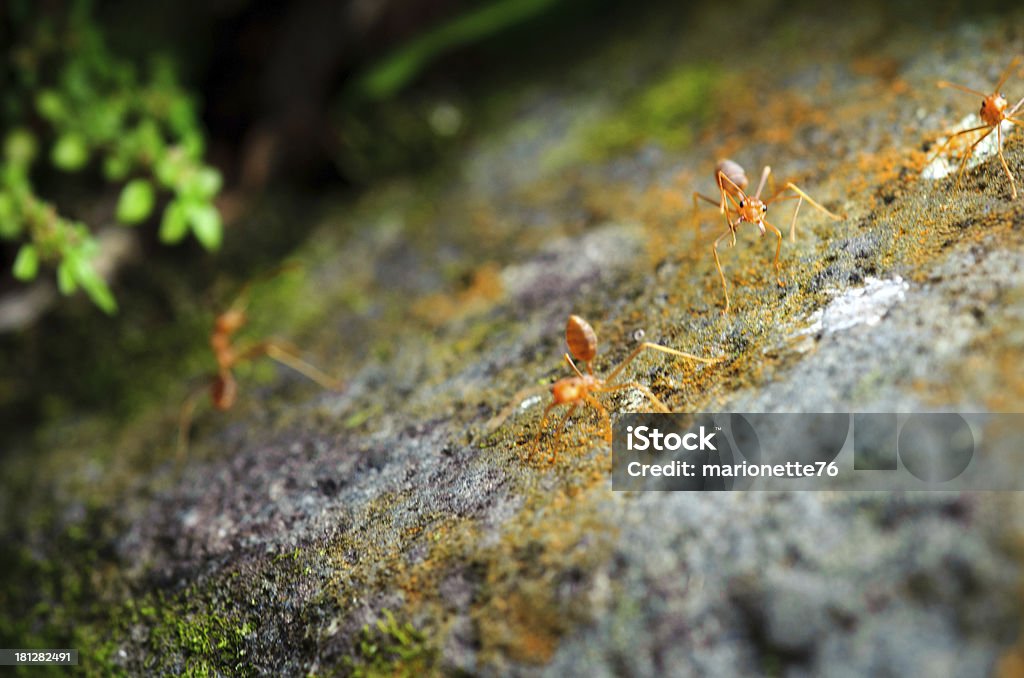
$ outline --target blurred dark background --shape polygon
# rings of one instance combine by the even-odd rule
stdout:
[[[155,48],[174,52],[186,83],[202,93],[204,119],[212,142],[213,159],[226,169],[229,182],[257,185],[280,179],[303,186],[365,184],[393,172],[417,169],[436,159],[429,142],[415,137],[427,131],[407,128],[418,116],[400,114],[416,108],[424,98],[461,101],[503,82],[520,78],[541,63],[553,68],[580,53],[590,41],[661,3],[606,0],[311,0],[284,3],[271,0],[203,2],[146,5],[125,1],[101,2],[97,11],[121,50],[138,55]],[[366,84],[405,56],[396,68],[407,74],[381,86]]]

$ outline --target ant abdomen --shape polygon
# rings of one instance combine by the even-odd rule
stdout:
[[[715,176],[716,182],[720,188],[725,190],[732,195],[736,195],[736,187],[742,190],[746,189],[749,182],[744,170],[739,164],[734,161],[727,159],[722,159],[716,166]],[[729,185],[721,180],[720,174],[725,176],[734,185]]]
[[[576,315],[570,315],[566,325],[566,341],[571,353],[576,359],[585,363],[590,363],[596,357],[597,349],[597,339],[596,334],[591,325],[584,319]]]

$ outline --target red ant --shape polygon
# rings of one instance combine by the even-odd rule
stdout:
[[[728,230],[713,242],[713,254],[723,287],[726,303],[723,313],[727,313],[731,307],[725,278],[718,253],[718,245],[725,237],[731,237],[731,247],[736,245],[736,231],[741,223],[748,222],[757,225],[762,236],[769,230],[777,236],[777,244],[774,263],[775,273],[780,274],[779,259],[782,241],[782,232],[765,220],[769,204],[793,199],[798,200],[790,225],[790,239],[795,241],[795,227],[799,210],[804,200],[834,220],[843,218],[831,212],[815,201],[805,192],[790,181],[772,196],[762,201],[760,197],[771,171],[770,165],[764,167],[755,195],[751,198],[744,191],[749,182],[740,164],[730,160],[721,160],[716,167],[715,178],[722,198],[718,201],[697,192],[693,194],[695,209],[699,198],[716,205],[726,219]],[[779,197],[784,190],[793,190],[797,195]],[[784,283],[780,275],[777,281],[781,287]]]
[[[251,286],[258,281],[254,280],[246,284],[230,306],[216,317],[210,339],[210,345],[217,363],[217,374],[211,378],[209,385],[195,391],[185,399],[179,418],[178,455],[181,460],[188,450],[188,437],[194,411],[199,399],[208,388],[214,408],[221,411],[229,410],[236,401],[238,389],[232,370],[239,364],[266,356],[298,372],[326,389],[335,390],[341,388],[341,382],[299,358],[294,347],[285,342],[272,339],[259,342],[240,348],[233,343],[233,336],[245,326]],[[296,266],[292,264],[286,264],[262,276],[258,280],[270,278]]]
[[[1017,199],[1017,191],[1014,178],[1008,167],[1002,151],[1002,123],[1006,121],[1024,128],[1024,121],[1012,117],[1024,104],[1024,97],[1008,110],[1008,100],[998,91],[1008,78],[1014,68],[1022,58],[1018,56],[1013,59],[1000,76],[990,95],[979,91],[946,81],[936,82],[938,88],[954,88],[970,94],[982,97],[982,103],[978,114],[984,124],[972,128],[956,132],[947,139],[933,156],[934,160],[953,140],[962,135],[982,130],[987,130],[970,147],[961,160],[956,185],[960,186],[962,176],[968,160],[973,154],[975,148],[995,130],[997,137],[997,149],[1000,162],[1010,181],[1013,199]]]
[[[725,358],[703,358],[654,343],[644,342],[639,345],[603,379],[593,373],[592,363],[597,353],[597,336],[591,325],[578,315],[570,315],[566,325],[566,342],[573,357],[585,364],[586,373],[580,370],[567,352],[563,357],[575,374],[561,379],[549,386],[553,399],[544,410],[538,433],[534,440],[532,449],[536,452],[551,410],[560,405],[569,404],[570,408],[558,423],[552,446],[558,441],[565,423],[581,404],[585,403],[597,410],[603,421],[607,440],[611,441],[611,423],[607,409],[594,397],[594,393],[607,393],[632,388],[638,390],[645,395],[657,411],[666,413],[670,411],[647,387],[634,381],[617,384],[613,383],[626,366],[645,350],[650,349],[704,363],[717,363]],[[496,417],[488,428],[492,430],[501,424],[518,402],[530,392],[537,390],[532,388],[516,394],[511,405]]]

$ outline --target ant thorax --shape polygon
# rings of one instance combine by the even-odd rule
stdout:
[[[1002,94],[993,94],[983,100],[980,110],[979,115],[983,122],[987,125],[992,126],[999,125],[1004,118],[1004,112],[1008,105],[1007,101]]]
[[[573,402],[580,400],[588,393],[598,385],[598,380],[592,375],[587,374],[582,377],[576,376],[562,378],[552,385],[551,390],[554,402],[558,404]]]

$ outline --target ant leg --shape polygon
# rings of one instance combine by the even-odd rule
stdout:
[[[785,187],[792,190],[814,207],[835,221],[840,221],[843,217],[830,211],[817,202],[805,192],[792,182],[788,182]]]
[[[1016,201],[1017,195],[1017,191],[1014,178],[1008,167],[1003,154],[1002,147],[1001,125],[997,125],[997,149],[1000,162],[1010,181],[1012,192],[1012,199]]]
[[[669,413],[671,412],[653,393],[649,388],[637,382],[633,381],[615,385],[610,387],[601,388],[601,392],[613,392],[631,388],[638,390],[646,396],[657,411],[663,413]]]
[[[574,402],[570,408],[557,424],[554,437],[552,441],[552,447],[559,441],[561,436],[565,429],[567,422],[579,407],[579,402]]]
[[[1014,67],[1020,62],[1021,58],[1019,55],[1014,57],[1002,73],[999,79],[993,88],[993,92],[998,92],[1009,76]]]
[[[579,407],[579,402],[574,402],[570,408],[560,420],[556,426],[554,438],[551,440],[552,453],[548,460],[553,462],[554,460],[556,445],[560,438],[566,424],[568,420]],[[538,450],[538,445],[543,428],[541,428],[535,441],[534,446],[534,455]],[[551,403],[545,411],[545,419],[549,410],[559,403]],[[542,419],[542,424],[545,422]]]
[[[1015,114],[1019,110],[1024,106],[1024,96],[1014,106],[1004,113],[1004,118],[1009,118]]]
[[[516,408],[520,406],[528,398],[534,395],[542,393],[550,388],[549,386],[536,385],[522,389],[514,394],[510,400],[509,404],[484,425],[485,435],[489,436],[499,429]]]
[[[944,141],[938,150],[936,150],[928,161],[929,164],[935,160],[951,143],[956,138],[965,134],[989,128],[989,125],[981,125],[979,126],[960,131],[953,134]]]
[[[343,386],[341,381],[323,372],[314,366],[304,361],[292,352],[277,343],[272,342],[267,345],[266,352],[267,356],[293,369],[323,387],[330,390],[338,390]]]
[[[700,223],[697,218],[697,214],[699,207],[698,200],[703,200],[716,206],[720,211],[724,211],[724,207],[725,201],[724,196],[721,202],[715,200],[696,191],[693,194],[693,220],[695,233],[699,233],[700,227]]]
[[[722,313],[727,314],[730,307],[730,303],[725,276],[721,265],[718,250],[718,246],[720,241],[731,234],[735,243],[735,233],[731,226],[730,221],[730,229],[721,235],[714,241],[712,249],[716,265],[721,281],[726,302],[725,308]]]
[[[990,95],[955,83],[947,81],[941,80],[936,82],[936,86],[941,89],[946,88],[953,88],[973,95],[982,97],[984,99]]]
[[[755,194],[755,198],[759,199],[762,191],[765,185],[767,179],[771,172],[770,166],[766,165],[763,170],[759,183],[757,191]]]
[[[720,213],[725,214],[727,203],[727,197],[729,193],[726,189],[723,183],[723,179],[726,181],[742,194],[743,192],[741,188],[722,171],[718,170],[716,174],[716,185],[718,186],[720,193],[720,199],[718,203]]]
[[[724,187],[722,187],[723,205],[726,199],[732,203],[732,210],[736,212],[737,216],[736,226],[738,226],[742,218],[740,214],[740,204],[733,195],[725,191]],[[731,246],[735,248],[736,240],[735,227],[729,216],[729,206],[723,212],[726,219],[727,225],[732,235]],[[734,187],[741,197],[741,200],[745,200],[747,196],[730,178],[720,171],[719,176]]]
[[[584,376],[582,372],[578,368],[572,360],[569,354],[565,353],[563,356],[565,360],[578,377],[582,379]],[[591,365],[588,361],[586,364],[588,370],[592,375],[592,369]]]
[[[972,144],[962,158],[957,175],[956,187],[959,188],[961,184],[963,173],[970,158],[973,156],[974,150],[980,143],[992,133],[993,129],[999,128],[999,125],[991,126],[988,132],[984,134]]]
[[[650,349],[704,363],[709,364],[714,364],[722,361],[726,357],[710,358],[704,358],[685,352],[680,351],[661,345],[649,342],[645,342],[638,348],[643,349]]]
[[[588,394],[583,396],[583,399],[595,409],[599,414],[606,433],[603,437],[609,442],[611,442],[612,436],[612,430],[610,416],[606,408],[596,399]]]
[[[785,286],[785,282],[781,276],[781,269],[779,261],[782,241],[783,237],[781,231],[772,225],[765,221],[760,222],[777,236],[777,244],[774,262],[774,266],[777,276],[777,281],[780,286]]]
[[[209,386],[205,386],[194,390],[186,397],[179,413],[177,446],[176,450],[177,460],[179,464],[183,462],[187,456],[189,445],[189,436],[195,410],[199,400]]]
[[[294,347],[275,340],[268,340],[250,347],[240,353],[238,361],[249,360],[264,355],[294,370],[328,390],[337,390],[341,388],[342,384],[340,380],[334,378],[298,357],[295,353]]]
[[[735,189],[738,194],[745,199],[746,195],[741,187],[740,187],[725,174],[721,171],[718,172],[719,186],[723,195],[722,204],[724,207],[726,198],[731,199],[735,205],[736,201],[732,194],[727,191],[722,183],[723,180],[731,185]]]
[[[544,410],[540,424],[531,449],[534,454],[537,452],[540,440],[547,422],[548,416],[552,409],[560,403],[555,402],[551,402]],[[570,413],[571,413],[574,408],[570,408]]]
[[[717,363],[722,361],[725,357],[715,358],[704,358],[651,342],[644,342],[639,345],[604,379],[605,383],[609,383],[613,381],[626,366],[645,350],[650,349],[704,363],[711,364]]]
[[[803,197],[801,196],[798,200],[793,215],[791,222],[790,231],[790,241],[795,243],[795,227],[799,210],[803,202]]]

